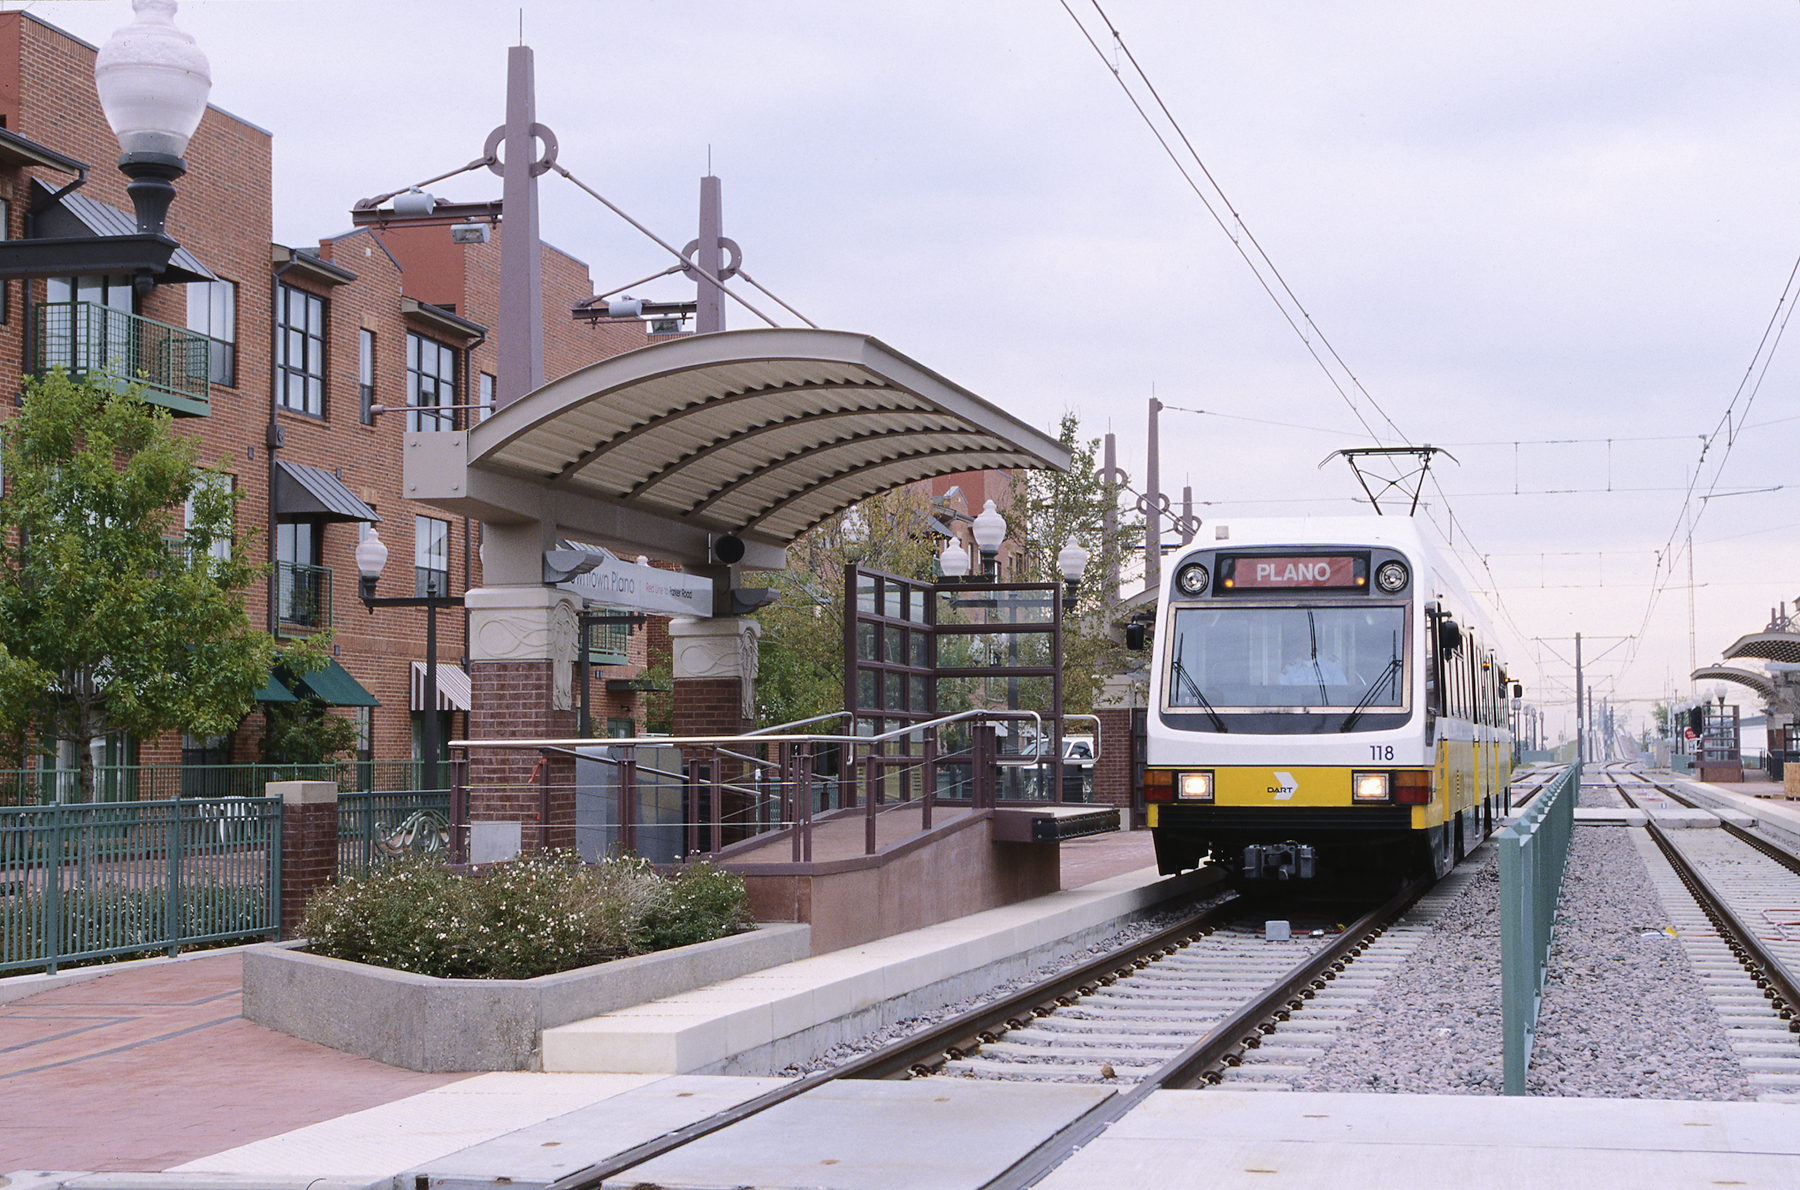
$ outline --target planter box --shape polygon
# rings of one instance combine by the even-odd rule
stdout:
[[[296,1037],[387,1064],[423,1072],[536,1070],[540,1031],[621,1008],[677,994],[807,957],[810,951],[810,926],[773,923],[739,935],[527,980],[443,979],[307,954],[296,949],[304,941],[251,947],[243,955],[243,1017]]]

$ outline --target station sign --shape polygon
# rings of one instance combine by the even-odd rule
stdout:
[[[1235,590],[1360,589],[1367,586],[1365,559],[1353,555],[1335,556],[1239,556],[1229,559],[1232,564],[1222,578],[1222,586]]]
[[[656,568],[640,562],[627,561],[597,546],[582,545],[583,563],[594,561],[593,565],[565,581],[553,585],[596,604],[670,616],[711,617],[713,609],[713,584],[710,578]],[[572,547],[564,543],[564,551]]]

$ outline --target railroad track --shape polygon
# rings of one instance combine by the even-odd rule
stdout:
[[[1145,1050],[1151,1056],[1108,1062],[1105,1050],[1091,1049],[1082,1055],[1083,1076],[1099,1081],[1110,1064],[1121,1089],[1027,1155],[990,1187],[1027,1187],[1156,1090],[1254,1081],[1257,1067],[1287,1068],[1300,1050],[1323,1051],[1304,1044],[1310,1030],[1337,1028],[1429,929],[1431,906],[1418,904],[1429,886],[1420,880],[1366,912],[1342,932],[1285,948],[1289,962],[1244,966],[1228,997],[1214,987],[1207,1011],[1192,1013],[1179,1032]],[[1238,898],[1199,913],[1156,934],[830,1070],[809,1075],[576,1172],[553,1184],[548,1190],[593,1190],[607,1179],[837,1079],[914,1078],[966,1072],[959,1065],[1000,1046],[1015,1046],[1055,1014],[1112,995],[1123,996],[1150,981],[1170,982],[1165,962],[1210,951],[1214,937],[1224,952],[1244,949],[1246,919],[1259,922],[1276,908],[1256,898]]]
[[[1647,870],[1671,916],[1671,922],[1728,1034],[1728,1040],[1761,1099],[1800,1101],[1800,933],[1800,860],[1735,824],[1721,823],[1722,829],[1664,830],[1652,819],[1646,835],[1655,849],[1644,848]],[[1614,789],[1627,804],[1642,809],[1696,806],[1671,783],[1654,779],[1635,768],[1602,769],[1599,784]]]

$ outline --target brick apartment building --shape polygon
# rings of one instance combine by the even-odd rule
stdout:
[[[210,341],[210,375],[187,377],[179,367],[152,378],[144,397],[177,413],[177,432],[198,440],[202,461],[223,467],[241,494],[237,538],[270,566],[269,579],[246,595],[249,618],[281,641],[331,628],[336,668],[314,685],[360,724],[363,760],[413,759],[423,714],[424,610],[366,610],[359,599],[354,549],[372,524],[391,552],[380,594],[459,593],[481,583],[480,527],[404,498],[401,438],[408,431],[465,427],[469,410],[375,412],[372,406],[477,406],[493,395],[501,226],[484,242],[453,243],[450,225],[358,228],[301,249],[272,243],[272,136],[238,116],[210,106],[189,145],[166,230],[182,246],[165,281],[139,297],[127,277],[78,276],[5,282],[0,299],[0,369],[22,375],[101,364],[113,349],[99,335],[157,345],[165,357],[192,359],[197,335]],[[0,13],[0,222],[8,239],[125,233],[134,227],[125,178],[112,167],[119,150],[94,91],[95,48],[22,11]],[[547,379],[650,341],[641,323],[574,323],[565,312],[594,292],[585,264],[545,245],[542,257]],[[599,636],[593,692],[594,720],[617,731],[643,719],[635,692],[613,690],[643,669],[645,636]],[[253,714],[227,739],[114,741],[107,749],[111,763],[222,763],[255,760],[261,716]],[[439,612],[439,704],[444,740],[468,728],[467,619],[459,608]]]

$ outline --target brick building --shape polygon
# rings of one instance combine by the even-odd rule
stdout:
[[[354,548],[372,525],[391,551],[380,594],[460,593],[481,583],[480,525],[407,500],[402,481],[402,438],[407,431],[466,427],[471,407],[492,399],[496,352],[487,330],[497,319],[501,226],[468,243],[453,242],[449,223],[356,229],[303,248],[272,243],[272,136],[247,120],[210,106],[185,152],[187,165],[166,228],[182,247],[164,281],[140,296],[127,277],[82,276],[6,281],[0,307],[0,368],[15,375],[122,362],[92,347],[92,327],[127,326],[132,344],[153,344],[168,358],[197,360],[196,343],[208,344],[209,375],[170,370],[151,377],[144,397],[177,413],[177,432],[198,440],[202,461],[223,467],[240,493],[238,540],[270,565],[269,579],[245,596],[250,620],[282,641],[331,628],[336,669],[315,685],[359,723],[363,760],[402,761],[415,757],[422,706],[425,612],[411,608],[367,612],[359,600]],[[0,13],[0,221],[7,239],[113,234],[133,230],[126,179],[111,166],[120,151],[94,91],[95,48],[22,11]],[[575,323],[565,312],[594,292],[585,264],[547,245],[542,250],[546,377],[552,378],[650,341],[640,323]],[[226,740],[126,740],[107,754],[117,763],[222,763],[254,760],[261,718],[254,714]],[[644,636],[600,636],[595,659],[618,664],[595,670],[594,719],[619,731],[643,715],[634,692],[608,690],[644,667]],[[439,703],[446,739],[468,727],[467,615],[453,608],[439,614]]]

